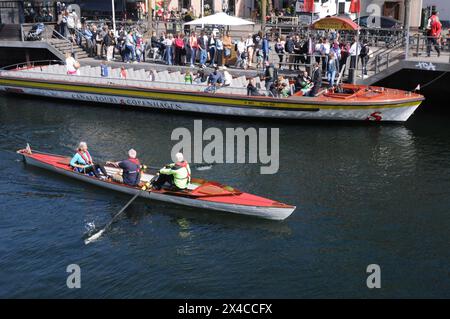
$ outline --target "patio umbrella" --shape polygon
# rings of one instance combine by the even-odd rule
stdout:
[[[215,25],[232,26],[251,25],[255,24],[253,22],[243,19],[228,15],[223,12],[219,12],[221,13],[214,14],[185,23],[185,25]]]
[[[339,30],[358,30],[359,28],[358,24],[357,24],[351,20],[346,18],[333,16],[334,17],[327,17],[317,20],[311,25],[311,29],[320,30],[326,30],[330,29]]]

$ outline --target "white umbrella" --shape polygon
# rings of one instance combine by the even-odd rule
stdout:
[[[253,25],[254,23],[250,21],[232,16],[228,15],[225,12],[221,12],[219,13],[201,18],[185,23],[185,25],[215,25],[234,26],[249,25]]]

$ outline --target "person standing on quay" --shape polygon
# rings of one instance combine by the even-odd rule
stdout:
[[[253,57],[255,46],[253,40],[252,34],[249,34],[247,39],[245,41],[245,47],[247,55],[248,62],[248,66],[251,67],[252,65]]]
[[[224,65],[228,66],[232,51],[232,39],[228,31],[227,31],[225,35],[223,37],[224,57]]]
[[[223,42],[223,38],[222,36],[218,36],[216,40],[216,58],[217,66],[222,66],[223,62],[223,53],[224,49]]]
[[[431,49],[432,45],[433,45],[437,53],[438,57],[440,57],[440,51],[439,44],[438,40],[440,37],[442,29],[442,25],[439,19],[439,12],[433,10],[432,14],[428,20],[427,27],[427,56],[430,57],[431,53]]]
[[[337,71],[338,71],[337,66],[337,60],[335,54],[332,52],[330,52],[328,61],[327,66],[327,79],[329,83],[329,88],[331,88],[334,86],[335,78]]]
[[[193,67],[194,67],[196,62],[196,58],[198,46],[198,42],[197,37],[195,31],[192,31],[189,39],[190,55],[190,66]]]
[[[113,54],[115,43],[113,31],[111,29],[105,36],[103,41],[107,51],[107,55],[106,53],[107,58],[106,59],[108,62],[113,60]]]
[[[182,33],[179,33],[176,38],[174,42],[175,54],[175,65],[182,65],[182,51],[184,48],[184,44],[183,37]]]
[[[200,65],[202,68],[206,67],[205,62],[206,64],[207,56],[207,45],[208,39],[202,30],[200,37],[196,40],[198,40],[198,47],[200,51]]]

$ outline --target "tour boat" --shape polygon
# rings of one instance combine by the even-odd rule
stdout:
[[[223,185],[216,182],[199,179],[193,179],[186,190],[178,191],[163,188],[160,190],[151,189],[142,192],[140,187],[134,187],[119,183],[106,179],[105,180],[77,172],[69,165],[70,158],[68,157],[40,152],[26,148],[16,152],[22,155],[25,162],[30,165],[41,168],[101,187],[115,191],[133,195],[141,191],[139,196],[143,198],[198,208],[239,214],[253,216],[273,220],[284,220],[292,214],[296,207],[266,198],[240,191],[230,186]],[[105,166],[108,175],[121,174],[122,170],[119,168],[109,166]],[[155,175],[145,172],[141,174],[141,182],[146,183],[150,181]]]
[[[221,87],[214,92],[205,92],[206,84],[202,83],[186,84],[184,74],[178,72],[159,71],[147,71],[143,69],[128,69],[126,79],[121,77],[119,68],[110,69],[108,77],[101,77],[100,67],[83,66],[79,69],[80,75],[68,75],[64,65],[47,65],[43,66],[20,67],[0,71],[0,91],[20,94],[115,105],[122,105],[179,112],[193,112],[223,115],[287,119],[338,120],[389,121],[404,122],[412,115],[425,98],[420,94],[394,89],[362,85],[343,84],[337,89],[323,89],[314,97],[302,96],[301,92],[295,93],[287,97],[272,97],[264,88],[266,83],[255,77],[256,87],[260,88],[261,96],[247,96],[246,88],[248,80],[245,76],[235,77],[229,87]]]

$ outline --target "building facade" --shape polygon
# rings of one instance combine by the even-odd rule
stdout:
[[[405,24],[405,0],[361,0],[361,15],[364,16],[365,15],[376,14],[375,10],[379,10],[379,14],[382,16],[391,17],[400,21]],[[410,21],[409,25],[414,28],[420,27],[421,23],[422,10],[423,4],[423,0],[410,0]],[[448,1],[450,0],[443,0]]]
[[[157,10],[163,10],[176,11],[191,10],[196,18],[203,14],[209,14],[223,11],[238,17],[256,19],[257,14],[260,10],[261,0],[114,0],[117,18],[137,19],[144,18],[150,6]],[[0,0],[0,15],[2,21],[18,20],[20,15],[11,15],[12,11],[19,12],[18,8],[23,8],[27,20],[34,15],[48,15],[54,11],[56,0],[49,0],[9,1]],[[361,0],[361,16],[377,14],[394,18],[404,23],[405,17],[405,0]],[[320,18],[330,15],[347,15],[354,20],[357,14],[350,14],[350,8],[351,0],[314,0],[314,10],[315,16]],[[421,20],[422,6],[430,4],[437,5],[441,13],[441,18],[450,20],[450,0],[409,0],[411,8],[410,23],[412,27],[420,27]],[[67,4],[73,3],[79,5],[83,15],[93,17],[104,18],[111,15],[111,0],[62,0]],[[296,5],[303,0],[267,0],[269,8],[278,11],[293,14],[302,14],[295,11],[302,6]]]

